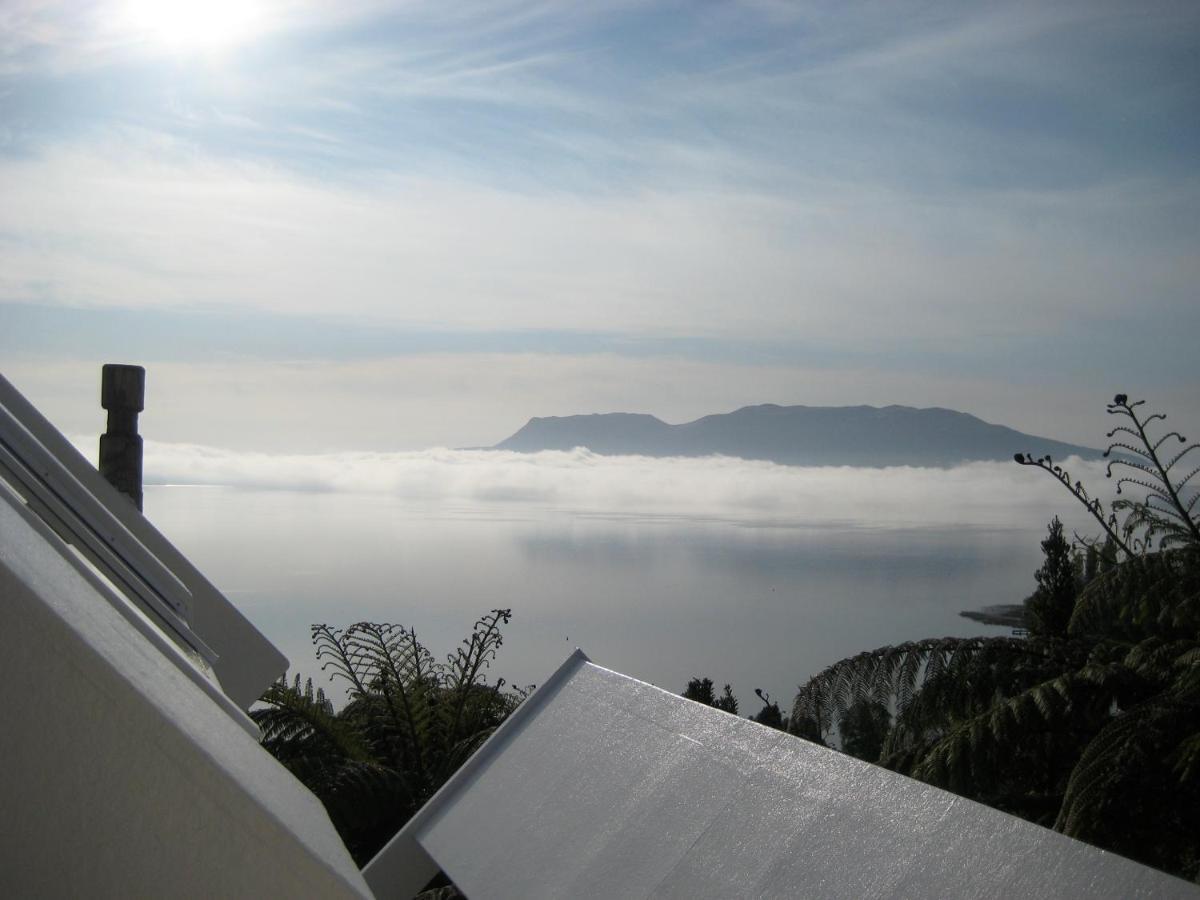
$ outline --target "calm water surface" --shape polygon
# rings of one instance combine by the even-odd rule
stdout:
[[[420,505],[389,495],[148,486],[146,512],[291,660],[293,670],[318,675],[309,639],[311,622],[342,626],[365,619],[410,625],[437,656],[443,656],[466,635],[475,619],[494,606],[511,607],[515,613],[493,673],[521,685],[541,683],[576,645],[598,663],[679,693],[693,675],[731,683],[748,713],[759,708],[752,689],[760,687],[789,704],[798,682],[840,658],[880,645],[929,636],[1008,633],[958,616],[960,610],[1021,600],[1032,589],[1041,525],[1024,522],[1007,527],[959,522],[925,527],[871,527],[866,523],[596,515],[533,504]]]

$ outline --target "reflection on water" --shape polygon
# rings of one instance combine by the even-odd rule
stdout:
[[[203,488],[148,487],[147,514],[291,658],[294,670],[318,674],[307,635],[311,622],[346,625],[364,618],[409,624],[439,657],[450,651],[480,614],[495,606],[512,607],[515,615],[494,673],[518,684],[539,683],[578,645],[596,662],[677,692],[695,675],[731,683],[751,713],[754,687],[789,702],[798,682],[835,660],[878,645],[929,636],[1005,633],[958,616],[959,610],[1018,601],[1032,589],[1032,573],[1039,563],[1042,521],[879,528],[860,523],[763,522],[628,516],[589,516],[527,504],[420,505],[388,495]]]

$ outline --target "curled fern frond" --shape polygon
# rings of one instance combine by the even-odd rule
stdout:
[[[1141,415],[1137,410],[1145,401],[1130,402],[1126,394],[1118,394],[1107,408],[1108,413],[1126,418],[1130,423],[1119,425],[1107,433],[1111,442],[1103,455],[1109,459],[1105,475],[1111,479],[1119,467],[1132,470],[1132,474],[1118,475],[1115,485],[1115,493],[1120,496],[1128,486],[1146,492],[1141,502],[1118,498],[1112,505],[1112,514],[1106,516],[1101,502],[1090,497],[1080,482],[1071,482],[1069,475],[1046,456],[1035,460],[1028,454],[1017,453],[1014,458],[1019,464],[1043,468],[1059,481],[1080,501],[1101,527],[1108,538],[1128,557],[1154,550],[1184,545],[1200,546],[1200,525],[1193,514],[1200,492],[1188,497],[1188,483],[1200,469],[1195,467],[1181,479],[1173,481],[1170,473],[1175,466],[1200,448],[1200,443],[1189,444],[1164,461],[1158,453],[1167,440],[1173,438],[1180,444],[1187,444],[1187,439],[1177,431],[1171,431],[1154,438],[1147,429],[1150,424],[1167,418],[1162,414]],[[1123,521],[1117,519],[1117,514],[1124,514]]]
[[[1013,458],[1018,464],[1040,468],[1055,477],[1072,495],[1076,497],[1088,512],[1099,524],[1108,538],[1119,548],[1128,555],[1133,555],[1133,551],[1127,542],[1126,537],[1118,534],[1120,528],[1114,517],[1105,515],[1103,504],[1099,499],[1091,498],[1080,481],[1072,483],[1069,474],[1053,466],[1048,456],[1035,459],[1028,453],[1016,453]]]

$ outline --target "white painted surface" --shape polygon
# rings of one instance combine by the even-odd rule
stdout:
[[[149,587],[157,586],[167,604],[186,614],[187,625],[216,656],[211,665],[227,697],[246,710],[287,667],[287,660],[125,497],[109,484],[96,470],[7,380],[0,376],[0,405],[12,419],[11,452],[40,469],[39,475],[53,474],[50,484],[57,491],[63,491],[66,504],[100,530],[102,539],[111,545]],[[42,456],[49,465],[36,466]]]
[[[261,747],[236,718],[241,714],[229,701],[217,702],[218,690],[193,676],[120,613],[102,583],[47,528],[8,492],[0,489],[0,612],[4,624],[0,676],[5,692],[0,729],[0,895],[16,897],[370,897],[370,891],[329,822],[322,805]]]
[[[578,652],[525,704],[363,871],[378,897],[409,897],[419,886],[396,861],[429,855],[472,900],[503,898],[781,897],[1132,898],[1200,898],[1200,888],[978,804],[824,748],[684,699],[594,665]]]

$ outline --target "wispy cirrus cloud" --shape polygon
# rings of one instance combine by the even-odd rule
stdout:
[[[1171,361],[1186,358],[1197,320],[1193,234],[1200,225],[1199,120],[1192,113],[1200,76],[1191,47],[1200,22],[1192,4],[820,4],[747,3],[678,9],[625,3],[338,4],[262,0],[257,34],[215,52],[181,51],[128,26],[117,4],[15,3],[0,10],[0,305],[178,314],[179,344],[192,347],[183,319],[204,310],[246,314],[239,336],[252,335],[264,317],[361,324],[397,338],[396,357],[421,351],[420,334],[456,333],[463,349],[642,357],[652,350],[661,361],[790,365],[794,385],[865,368],[903,385],[941,377],[941,395],[976,377],[972,411],[1013,410],[1035,371],[1090,410],[1094,395],[1140,383],[1176,397],[1194,394],[1194,377]],[[343,360],[346,330],[330,326],[324,347],[306,338],[291,358]],[[61,353],[34,328],[19,341],[22,357]],[[850,394],[862,382],[847,378],[842,402],[921,402],[923,398]],[[226,354],[279,358],[278,340],[264,339],[256,352],[242,340]],[[602,390],[579,395],[574,408],[596,408]],[[1098,358],[1112,387],[1094,385]],[[745,369],[741,383],[775,377]],[[1089,412],[1068,427],[1082,436]]]
[[[1134,295],[1179,317],[1200,268],[1184,235],[1138,249],[1125,245],[1126,228],[1135,221],[1161,230],[1163,217],[1190,216],[1196,186],[1166,194],[1145,183],[1022,195],[977,193],[943,203],[869,192],[829,190],[792,198],[743,192],[642,192],[603,198],[520,194],[454,182],[381,175],[369,185],[329,185],[256,163],[218,161],[196,156],[183,144],[147,137],[86,152],[64,151],[0,166],[0,189],[10,201],[0,213],[0,293],[10,301],[106,306],[179,306],[230,305],[297,315],[363,316],[417,327],[578,329],[610,332],[806,338],[838,346],[910,332],[941,341],[1036,332],[1089,318],[1120,316]]]

